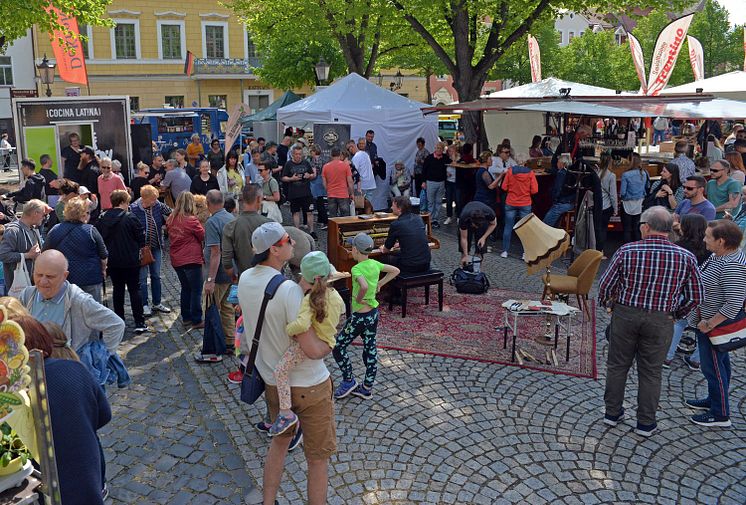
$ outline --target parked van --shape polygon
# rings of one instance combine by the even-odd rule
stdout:
[[[456,139],[459,126],[460,115],[455,114],[453,115],[438,115],[438,134],[442,141]]]
[[[206,153],[209,149],[211,140],[217,137],[223,145],[225,138],[225,131],[229,113],[222,109],[211,107],[203,108],[163,108],[143,109],[131,115],[135,124],[150,124],[152,140],[166,157],[176,148],[185,148],[190,142],[193,134],[198,133]]]

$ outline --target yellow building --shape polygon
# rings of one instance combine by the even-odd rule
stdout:
[[[233,13],[213,0],[174,1],[170,0],[114,0],[108,9],[108,15],[116,24],[116,28],[81,26],[81,32],[89,35],[85,50],[91,95],[130,95],[132,110],[170,105],[177,107],[218,106],[230,110],[236,103],[243,102],[256,110],[264,108],[283,93],[263,83],[251,70],[261,63],[246,28]],[[48,35],[35,30],[36,56],[53,53]],[[57,79],[52,87],[53,96],[64,96],[67,88],[80,87]],[[191,51],[195,58],[194,73],[189,77],[183,73],[187,51]],[[88,95],[89,91],[82,85],[79,94]],[[309,88],[299,93],[310,93]]]

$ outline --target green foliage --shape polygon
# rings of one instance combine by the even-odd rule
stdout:
[[[742,68],[744,54],[743,49],[743,27],[730,27],[728,11],[713,0],[707,0],[702,12],[695,14],[688,34],[697,38],[703,45],[705,78]]]
[[[14,40],[23,36],[35,23],[41,32],[51,33],[56,29],[64,29],[57,24],[55,17],[48,14],[45,9],[49,5],[49,1],[39,0],[2,0],[0,23],[0,54]],[[113,26],[107,15],[106,9],[112,0],[55,0],[54,5],[65,14],[76,17],[79,24]]]
[[[7,423],[3,423],[0,426],[0,466],[5,467],[15,458],[20,457],[22,465],[25,465],[27,460],[30,456],[30,454],[23,443],[17,435]]]
[[[561,56],[560,41],[560,35],[554,26],[554,18],[546,15],[535,23],[530,32],[537,40],[541,53],[542,78],[553,76],[559,76],[564,61]],[[531,82],[531,70],[528,55],[528,45],[526,37],[522,41],[512,45],[493,67],[489,75],[489,79],[508,79],[517,84],[523,84]]]

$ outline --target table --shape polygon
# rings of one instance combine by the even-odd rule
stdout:
[[[518,332],[518,322],[520,318],[541,316],[546,317],[551,317],[555,319],[554,330],[554,348],[557,349],[560,329],[564,329],[566,336],[566,361],[569,361],[570,341],[571,332],[575,316],[580,310],[565,303],[554,301],[547,302],[511,299],[503,303],[504,313],[503,338],[503,349],[507,349],[508,330],[512,332],[512,339],[511,362],[515,362],[516,353],[515,349]],[[512,315],[512,325],[510,320]]]

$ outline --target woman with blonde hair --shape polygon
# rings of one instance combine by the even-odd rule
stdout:
[[[725,160],[729,162],[731,166],[731,170],[730,177],[738,181],[743,185],[745,183],[746,175],[746,168],[744,165],[743,159],[741,153],[735,152],[729,152],[725,154]]]
[[[184,192],[178,197],[172,213],[167,219],[166,224],[170,241],[170,248],[169,252],[172,265],[176,271],[181,287],[180,301],[182,322],[195,328],[204,328],[204,322],[202,318],[201,295],[202,285],[202,267],[203,261],[202,246],[205,236],[204,228],[197,217],[194,196],[188,192]]]

